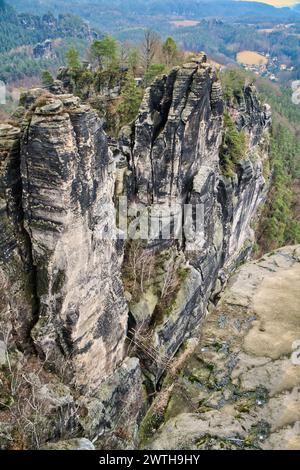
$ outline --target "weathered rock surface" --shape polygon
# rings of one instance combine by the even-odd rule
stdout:
[[[115,241],[104,237],[108,224],[111,235],[114,231],[113,178],[109,171],[109,156],[105,137],[95,112],[75,101],[70,105],[70,96],[66,95],[47,100],[45,104],[38,104],[31,117],[21,149],[24,221],[31,240],[33,261],[37,271],[37,294],[39,301],[39,318],[32,332],[35,346],[51,360],[59,361],[71,355],[77,384],[96,388],[102,380],[110,374],[122,359],[127,325],[127,311],[120,278],[120,262]]]
[[[22,139],[20,152],[20,130],[9,125],[1,127],[1,152],[2,202],[1,260],[6,273],[1,275],[3,279],[3,302],[4,316],[9,317],[20,342],[30,335],[36,314],[31,305],[34,299],[39,304],[38,319],[31,333],[36,348],[51,361],[65,361],[65,357],[72,355],[71,365],[75,368],[75,380],[77,384],[97,387],[102,380],[110,374],[122,359],[127,325],[127,311],[120,278],[120,261],[115,240],[104,240],[107,224],[111,234],[114,229],[113,178],[109,171],[109,156],[105,136],[95,113],[68,95],[41,100],[37,103]],[[10,299],[5,299],[8,287]],[[37,285],[32,285],[34,276]]]
[[[141,201],[145,203],[150,202],[168,203],[172,199],[186,200],[186,196],[190,189],[194,177],[203,165],[212,166],[218,163],[218,150],[222,136],[221,132],[223,109],[222,94],[214,71],[205,61],[205,55],[196,63],[190,63],[171,72],[169,76],[159,80],[146,92],[135,126],[134,145],[132,151],[132,162],[134,166],[136,190]]]
[[[20,129],[8,124],[0,124],[0,131],[0,323],[2,338],[6,341],[6,337],[12,329],[19,345],[23,349],[30,347],[30,331],[34,321],[36,309],[35,293],[33,288],[35,272],[32,260],[29,235],[25,232],[23,225],[22,190],[20,163]]]
[[[129,449],[135,448],[138,443],[138,426],[145,411],[146,403],[146,396],[141,384],[142,379],[140,365],[137,358],[127,358],[111,377],[105,381],[99,389],[98,393],[94,394],[91,399],[87,396],[79,398],[78,405],[80,410],[79,417],[79,422],[86,436],[93,440],[97,448]]]
[[[180,227],[183,218],[182,211],[186,203],[200,208],[201,230],[183,230],[182,237],[174,237],[178,252],[184,255],[183,267],[188,270],[188,275],[176,299],[156,321],[160,301],[159,295],[155,306],[155,298],[147,292],[141,299],[142,304],[129,303],[138,328],[141,324],[141,304],[143,312],[142,322],[152,324],[152,347],[157,353],[157,363],[150,367],[156,381],[160,375],[162,358],[171,358],[187,336],[198,326],[205,313],[209,299],[216,288],[220,289],[232,268],[250,254],[254,234],[249,226],[258,206],[264,198],[268,185],[263,175],[263,165],[268,156],[268,132],[270,124],[270,109],[259,102],[254,87],[246,87],[239,104],[229,110],[238,129],[246,131],[248,147],[243,160],[238,164],[236,174],[231,178],[225,178],[220,169],[220,149],[223,127],[223,100],[221,86],[214,71],[203,54],[195,61],[173,70],[169,76],[158,79],[146,92],[137,118],[130,133],[125,129],[120,139],[120,152],[128,158],[132,177],[123,172],[128,193],[132,200],[132,210],[139,203],[140,210],[151,208],[152,220],[156,222],[162,233],[170,222],[167,217],[171,207],[174,214],[175,234],[178,220]],[[156,250],[163,250],[173,242],[162,236],[155,239],[151,231],[149,244]],[[149,305],[145,307],[148,298]]]
[[[219,293],[226,278],[237,262],[245,259],[251,248],[252,238],[250,223],[268,188],[263,173],[263,163],[266,158],[270,111],[259,103],[253,88],[245,88],[242,102],[231,112],[238,128],[246,130],[249,145],[244,160],[238,163],[234,177],[228,179],[220,172],[219,153],[223,129],[223,101],[221,87],[215,72],[202,54],[198,60],[173,70],[168,77],[160,78],[147,90],[137,119],[129,132],[124,129],[118,145],[111,151],[97,113],[71,94],[62,93],[65,83],[55,82],[51,94],[38,88],[22,96],[18,117],[25,116],[21,125],[0,125],[0,312],[1,340],[10,348],[13,344],[27,353],[37,353],[46,366],[57,374],[56,380],[45,379],[38,387],[37,397],[55,417],[65,408],[79,411],[68,416],[63,432],[54,426],[40,440],[53,442],[84,435],[99,447],[126,448],[136,446],[138,425],[145,405],[139,360],[125,356],[138,352],[150,388],[156,386],[169,362],[187,337],[194,334],[205,314],[212,293]],[[134,292],[126,292],[131,310],[129,315],[121,278],[124,242],[116,239],[117,232],[114,202],[123,194],[130,196],[130,210],[136,205],[152,209],[158,224],[147,243],[146,265],[151,267],[151,285],[138,300]],[[200,205],[203,210],[201,218],[202,232],[194,230],[191,238],[185,230],[181,239],[154,240],[170,204],[175,204],[179,215],[184,204]],[[133,335],[141,326],[141,331],[148,355],[140,353],[138,336]],[[131,329],[129,350],[126,341],[127,329]]]
[[[36,351],[44,363],[59,375],[54,381],[34,382],[36,400],[42,405],[46,417],[37,416],[45,430],[40,439],[53,439],[85,427],[93,438],[112,433],[121,419],[124,427],[132,425],[131,443],[135,442],[137,433],[136,424],[143,400],[141,374],[138,359],[125,360],[128,313],[121,280],[122,252],[116,238],[115,211],[113,202],[114,184],[114,167],[101,124],[95,112],[72,95],[52,95],[37,89],[22,98],[22,105],[28,110],[21,129],[10,125],[1,125],[1,184],[0,188],[1,208],[1,254],[0,261],[1,303],[0,307],[1,343],[13,349],[14,344],[28,352]],[[84,413],[84,403],[77,401],[78,391],[84,392],[86,400],[97,404],[98,415],[93,416],[93,424],[88,425],[88,418],[82,421],[73,413],[77,406]],[[65,409],[72,410],[71,417],[65,415],[65,433],[48,419],[48,415],[58,415]],[[122,419],[125,397],[129,407],[137,409]],[[61,380],[67,381],[71,388],[64,385]],[[9,385],[10,371],[6,373]]]
[[[12,434],[13,426],[7,423],[4,423],[0,422],[0,450],[4,450],[8,449],[11,444],[12,444],[13,440]]]
[[[211,311],[204,323],[199,344],[184,366],[182,374],[175,384],[165,414],[165,422],[146,446],[152,449],[226,449],[235,448],[286,449],[295,450],[300,448],[300,396],[299,392],[300,378],[299,370],[300,308],[299,286],[300,278],[300,246],[284,248],[244,266],[231,278],[218,306]]]
[[[44,58],[45,59],[51,59],[56,57],[56,53],[53,49],[53,44],[51,40],[47,40],[43,42],[36,44],[33,48],[33,57],[36,59]]]

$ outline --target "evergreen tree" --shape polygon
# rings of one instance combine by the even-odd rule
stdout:
[[[144,77],[144,84],[146,87],[150,85],[157,76],[163,74],[166,70],[166,66],[163,64],[153,64],[151,65],[150,65]]]
[[[164,43],[163,42],[162,50],[165,58],[166,64],[169,68],[169,66],[174,64],[178,55],[178,51],[176,43],[172,37],[168,37]]]
[[[96,40],[92,43],[91,48],[91,53],[93,57],[97,60],[100,68],[107,67],[116,61],[117,57],[117,42],[112,36],[107,36],[101,40]]]
[[[236,164],[243,159],[246,155],[246,137],[243,131],[238,131],[235,124],[227,111],[224,114],[224,129],[222,143],[220,150],[220,162],[223,173],[225,176],[230,177],[234,174],[235,170]]]
[[[118,112],[120,120],[120,125],[121,127],[131,122],[136,116],[138,112],[142,97],[142,90],[137,87],[132,71],[129,71],[126,76],[126,79],[122,90],[121,95],[122,100],[118,108]]]
[[[300,243],[300,225],[298,221],[293,218],[293,203],[292,178],[288,171],[288,167],[287,163],[290,157],[291,144],[289,132],[291,131],[280,124],[275,123],[272,133],[271,146],[271,161],[273,173],[272,187],[270,193],[268,201],[264,209],[260,230],[259,239],[266,251],[277,248],[286,244],[296,244]]]
[[[51,74],[48,70],[44,70],[41,75],[42,84],[44,87],[48,87],[52,85],[54,82],[54,80]]]
[[[73,47],[71,47],[68,51],[66,55],[68,66],[71,69],[75,70],[80,68],[81,66],[79,55],[78,51]]]

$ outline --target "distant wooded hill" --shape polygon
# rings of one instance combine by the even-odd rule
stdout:
[[[16,7],[18,13],[7,5],[5,15],[1,17],[0,50],[5,56],[0,57],[0,79],[19,78],[36,70],[37,63],[28,58],[28,52],[17,51],[12,64],[11,51],[18,47],[43,41],[44,39],[61,37],[84,53],[83,43],[89,34],[87,23],[92,27],[114,36],[121,42],[129,41],[137,44],[142,42],[146,28],[152,29],[160,34],[163,39],[172,36],[183,50],[198,52],[204,50],[216,61],[222,63],[234,62],[237,52],[250,50],[260,53],[266,53],[278,58],[278,63],[293,67],[293,71],[284,77],[285,81],[300,78],[300,5],[296,8],[275,8],[269,5],[255,2],[239,2],[231,0],[76,0],[6,0]],[[64,46],[59,46],[58,55],[63,58]],[[286,27],[293,23],[292,29]],[[278,24],[282,24],[282,28],[277,28]]]
[[[25,13],[17,13],[15,9],[2,0],[0,0],[0,80],[9,81],[9,82],[30,76],[39,75],[42,69],[65,64],[65,52],[71,46],[75,46],[80,50],[84,51],[88,44],[88,42],[96,37],[98,33],[95,31],[91,31],[90,27],[79,17],[72,14],[60,14],[56,16],[49,12],[39,16],[35,14]],[[42,54],[37,56],[33,52],[34,46],[49,39],[54,44],[50,45],[53,49],[52,53],[44,56]],[[42,52],[43,47],[39,48]]]
[[[127,15],[173,15],[193,17],[197,18],[214,17],[231,17],[247,19],[253,18],[255,21],[264,20],[268,17],[269,19],[282,20],[293,17],[297,12],[288,8],[283,8],[279,9],[267,4],[254,2],[239,2],[232,0],[125,0],[99,0],[95,1],[91,0],[72,1],[68,0],[61,0],[58,2],[55,0],[11,0],[11,4],[15,5],[20,11],[38,11],[43,14],[50,9],[54,9],[58,12],[64,12],[68,11],[72,8],[73,13],[79,14],[84,18],[89,19],[92,23],[97,24],[100,19],[98,14],[113,14],[114,18],[118,18],[118,14]],[[104,22],[110,18],[102,18]]]

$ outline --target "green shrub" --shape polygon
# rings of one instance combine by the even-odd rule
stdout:
[[[224,124],[223,137],[221,146],[220,151],[220,163],[223,174],[228,177],[232,177],[235,171],[237,163],[241,161],[245,157],[246,151],[246,136],[244,131],[239,132],[236,128],[235,124],[227,111],[224,116]]]
[[[121,94],[121,102],[119,106],[117,111],[119,115],[121,127],[129,123],[134,120],[138,113],[142,98],[142,90],[137,86],[132,72],[128,72],[126,76],[125,82]]]
[[[144,83],[145,87],[149,86],[153,81],[156,77],[167,72],[167,68],[165,64],[153,64],[151,65],[150,65],[144,77]]]
[[[228,69],[223,73],[221,75],[221,79],[223,92],[224,100],[227,105],[232,105],[240,101],[243,95],[243,90],[245,85],[246,75],[241,69],[233,68],[232,69]]]

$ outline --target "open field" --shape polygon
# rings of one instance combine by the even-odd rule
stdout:
[[[265,33],[269,34],[277,30],[273,29],[274,28],[267,28],[265,29],[258,29],[257,31],[260,33]]]
[[[177,20],[175,21],[171,21],[170,23],[176,27],[186,27],[197,26],[199,23],[199,21],[193,20]]]
[[[262,55],[254,51],[242,51],[237,54],[237,62],[248,65],[263,65],[268,63],[268,59]]]

